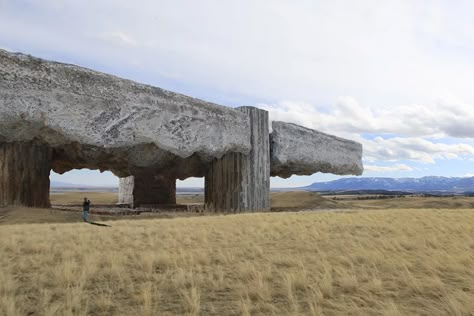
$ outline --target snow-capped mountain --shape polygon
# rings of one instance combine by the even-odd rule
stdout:
[[[327,182],[317,182],[303,188],[308,190],[321,191],[346,190],[371,190],[412,191],[416,192],[431,191],[450,191],[455,192],[474,191],[474,177],[451,177],[428,176],[420,178],[394,178],[372,177],[361,177],[345,178]]]

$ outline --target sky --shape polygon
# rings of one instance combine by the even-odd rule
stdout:
[[[297,1],[263,0],[217,1],[199,0],[148,1],[102,0],[93,1],[65,0],[0,0],[0,48],[29,54],[47,59],[75,64],[228,106],[250,105],[268,110],[271,119],[292,122],[324,132],[358,141],[363,144],[364,177],[474,176],[474,40],[474,1],[394,0]],[[117,179],[112,174],[86,170],[75,170],[60,176],[53,173],[50,179],[64,182],[103,185],[117,184]],[[272,187],[294,187],[341,177],[318,173],[311,176],[294,176],[288,179],[271,178]],[[178,186],[202,186],[202,179],[187,179]]]

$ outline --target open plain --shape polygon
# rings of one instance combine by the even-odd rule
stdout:
[[[443,208],[454,202],[468,208],[469,198],[440,199],[439,208],[424,208],[422,198],[399,199],[411,204],[410,208],[376,209],[333,200],[308,192],[280,193],[272,194],[272,203],[280,207],[298,200],[303,211],[270,213],[211,215],[165,219],[148,216],[119,217],[109,223],[113,227],[99,227],[81,223],[79,213],[48,209],[10,208],[0,227],[0,315],[320,315],[474,315],[474,211],[467,208]],[[84,193],[76,193],[68,200],[67,195],[52,195],[53,203],[74,203]],[[326,201],[328,208],[309,211],[310,203]],[[112,202],[113,196],[105,194],[92,199],[106,203]],[[92,220],[105,220],[113,218],[104,216]],[[429,197],[424,203],[433,204]]]

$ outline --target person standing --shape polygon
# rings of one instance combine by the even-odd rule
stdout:
[[[83,204],[83,220],[84,222],[88,222],[88,214],[90,206],[90,200],[86,197],[85,196]]]

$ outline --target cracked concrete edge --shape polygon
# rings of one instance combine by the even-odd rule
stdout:
[[[291,123],[276,121],[272,121],[272,132],[270,136],[271,150],[271,175],[287,178],[293,175],[310,175],[317,172],[330,173],[341,175],[351,174],[354,175],[361,175],[363,171],[362,156],[362,145],[354,141],[327,134]]]

